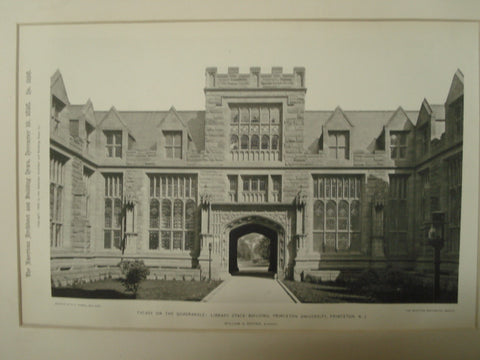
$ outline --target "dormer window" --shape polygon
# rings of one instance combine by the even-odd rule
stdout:
[[[104,131],[106,138],[106,157],[109,158],[121,158],[122,156],[122,131]]]
[[[65,106],[65,104],[56,97],[52,95],[51,110],[51,120],[53,121],[54,125],[54,131],[57,132],[59,127],[60,120],[59,115]]]
[[[182,159],[182,131],[164,131],[165,145],[164,147],[165,151],[165,157],[168,159]]]
[[[391,131],[390,134],[390,141],[391,159],[405,159],[406,157],[407,143],[407,132],[403,131]]]
[[[330,156],[336,159],[349,159],[349,131],[328,131],[329,137],[329,152]]]

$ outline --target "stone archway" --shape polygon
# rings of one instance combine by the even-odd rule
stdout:
[[[286,263],[285,238],[285,230],[280,224],[266,217],[254,215],[238,218],[227,225],[225,231],[227,249],[228,259],[226,262],[226,270],[231,274],[238,271],[237,255],[237,249],[238,239],[245,235],[252,233],[257,233],[267,237],[270,241],[270,247],[269,266],[268,271],[282,279],[284,276],[284,268]]]
[[[270,240],[269,261],[268,272],[273,273],[277,273],[278,265],[278,232],[261,224],[253,223],[247,223],[236,228],[230,231],[229,238],[229,273],[232,274],[239,271],[238,264],[238,256],[237,252],[238,246],[238,240],[243,236],[252,233],[257,233],[264,236]]]

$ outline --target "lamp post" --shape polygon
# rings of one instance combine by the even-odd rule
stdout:
[[[211,255],[212,249],[212,245],[211,241],[208,245],[209,255],[209,282],[211,279]]]
[[[432,212],[432,222],[428,231],[428,239],[427,244],[434,248],[434,302],[438,302],[440,293],[440,252],[443,247],[444,243],[444,220],[445,214],[442,212],[436,211],[438,212]]]

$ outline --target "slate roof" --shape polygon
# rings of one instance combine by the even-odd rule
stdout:
[[[170,111],[117,111],[130,130],[134,133],[138,148],[147,149],[151,148],[156,142],[158,138],[158,131],[157,127]],[[198,151],[204,150],[204,135],[205,111],[180,111],[176,110],[177,114],[181,117],[188,128],[193,141]],[[101,119],[109,112],[107,111],[95,111],[95,116]]]
[[[62,76],[59,70],[55,70],[57,71],[51,76],[51,93],[54,95],[61,101],[65,104],[69,104],[68,94],[67,93],[63,80]]]
[[[355,129],[355,138],[358,148],[366,149],[370,147],[372,142],[381,134],[384,125],[386,125],[396,110],[386,111],[348,111],[342,110]],[[304,122],[304,144],[305,148],[310,148],[319,138],[322,132],[322,127],[330,117],[334,111],[305,111]],[[404,111],[413,124],[416,124],[419,111]]]
[[[158,131],[157,127],[170,111],[117,111],[122,119],[135,136],[138,148],[147,149],[151,148],[156,142],[158,138]],[[393,115],[396,110],[383,111],[349,111],[342,110],[348,120],[355,127],[355,135],[357,147],[365,149],[369,148],[374,140],[381,134],[384,125],[386,125]],[[335,110],[329,111],[305,111],[304,116],[304,145],[306,149],[310,148],[312,144],[317,142],[322,132],[322,127],[334,114]],[[178,115],[181,117],[187,126],[195,146],[198,151],[204,150],[204,135],[205,111],[177,111]],[[404,111],[412,123],[416,125],[419,111]],[[444,114],[443,105],[431,105],[435,112],[439,114]],[[95,115],[97,119],[103,119],[109,111],[95,111]],[[444,122],[435,121],[436,125],[443,133]],[[435,134],[440,134],[436,130]]]

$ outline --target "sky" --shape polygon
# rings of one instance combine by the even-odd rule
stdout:
[[[178,110],[201,110],[205,108],[204,88],[206,67],[216,66],[219,73],[225,73],[228,66],[238,66],[241,73],[247,73],[251,66],[260,66],[264,73],[270,72],[272,66],[282,66],[285,73],[291,73],[295,66],[306,67],[306,110],[332,110],[338,105],[345,110],[391,110],[401,106],[407,110],[418,110],[424,98],[434,104],[444,104],[454,72],[460,67],[467,80],[472,66],[472,58],[476,59],[477,32],[472,30],[473,24],[429,22],[292,22],[225,22],[62,25],[27,27],[21,31],[20,45],[29,48],[28,54],[40,70],[49,76],[57,69],[61,70],[71,103],[82,104],[90,98],[96,110],[107,110],[113,105],[119,110],[167,110],[173,105]]]

